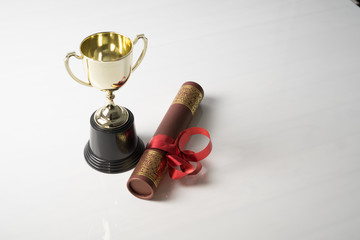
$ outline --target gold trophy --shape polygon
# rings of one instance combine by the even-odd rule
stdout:
[[[107,173],[116,173],[126,171],[134,167],[138,161],[144,149],[144,145],[140,138],[137,136],[134,125],[134,117],[131,111],[114,103],[114,96],[113,92],[117,90],[125,84],[133,71],[137,68],[143,59],[147,49],[147,39],[143,34],[139,35],[132,41],[127,37],[114,32],[102,32],[91,35],[84,39],[80,45],[80,56],[73,52],[67,54],[65,60],[65,67],[72,78],[79,83],[83,85],[96,88],[107,93],[108,104],[94,112],[90,119],[91,128],[90,133],[90,141],[85,145],[84,155],[89,165],[99,171]],[[87,81],[80,80],[72,72],[69,65],[69,59],[72,57],[82,60],[87,80]],[[143,49],[136,63],[133,66],[133,48],[140,38],[143,40]]]

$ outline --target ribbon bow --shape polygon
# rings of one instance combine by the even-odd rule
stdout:
[[[147,145],[147,150],[149,148],[162,150],[166,152],[166,157],[169,168],[169,174],[172,179],[179,179],[187,175],[195,175],[201,170],[202,166],[199,161],[207,157],[210,153],[212,149],[212,144],[209,132],[202,128],[197,127],[194,127],[183,130],[178,136],[175,140],[167,135],[157,135],[153,137]],[[186,144],[190,141],[190,137],[197,134],[203,135],[209,138],[209,142],[207,146],[201,151],[196,153],[190,150],[185,150]],[[189,162],[196,162],[196,168]]]

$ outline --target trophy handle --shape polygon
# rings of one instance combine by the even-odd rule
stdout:
[[[139,34],[141,35],[137,35],[136,37],[133,41],[133,45],[135,45],[139,39],[142,39],[144,43],[143,49],[137,61],[132,68],[132,71],[134,71],[139,65],[143,59],[147,50],[148,40],[144,35],[145,34]]]
[[[83,57],[79,56],[74,52],[71,52],[67,54],[64,61],[66,69],[71,77],[77,82],[83,85],[91,87],[92,86],[90,82],[88,82],[88,83],[81,80],[74,75],[71,70],[69,65],[69,61],[70,57],[74,57],[81,60],[82,58]]]

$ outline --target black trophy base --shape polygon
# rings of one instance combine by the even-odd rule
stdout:
[[[122,126],[115,128],[103,128],[97,125],[94,119],[94,113],[90,119],[91,128],[90,131],[90,139],[86,145],[84,151],[84,155],[87,162],[91,167],[98,171],[105,173],[119,173],[127,171],[135,167],[145,149],[144,145],[141,139],[137,136],[134,125],[134,115],[127,109],[129,113],[129,120]]]
[[[87,162],[91,167],[98,171],[105,173],[119,173],[127,171],[135,167],[139,160],[144,150],[144,145],[141,139],[139,137],[138,140],[138,144],[133,154],[128,157],[124,159],[114,160],[110,160],[102,159],[96,156],[92,151],[90,147],[90,140],[86,145],[84,151],[84,155]]]

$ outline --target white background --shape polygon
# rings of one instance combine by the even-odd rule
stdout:
[[[72,239],[77,240],[108,239],[307,239],[360,239],[360,9],[349,0],[313,0],[171,1],[119,1],[26,1],[0,2],[0,67],[1,71],[0,116],[0,239]],[[63,59],[69,51],[78,51],[83,38],[98,31],[117,31],[132,38],[143,32],[149,39],[148,51],[143,61],[125,86],[116,92],[116,103],[128,107],[134,114],[138,134],[146,143],[150,139],[180,87],[186,81],[196,81],[205,89],[205,97],[192,124],[210,130],[214,146],[213,153],[203,162],[206,169],[198,177],[175,182],[166,177],[155,200],[147,201],[136,198],[127,191],[126,184],[131,172],[113,175],[99,173],[88,166],[83,157],[83,149],[89,137],[89,118],[92,112],[106,103],[105,94],[95,89],[82,86],[73,81],[65,70]],[[77,75],[84,78],[80,62],[75,59],[70,62]],[[136,45],[134,59],[141,52],[142,43]]]

